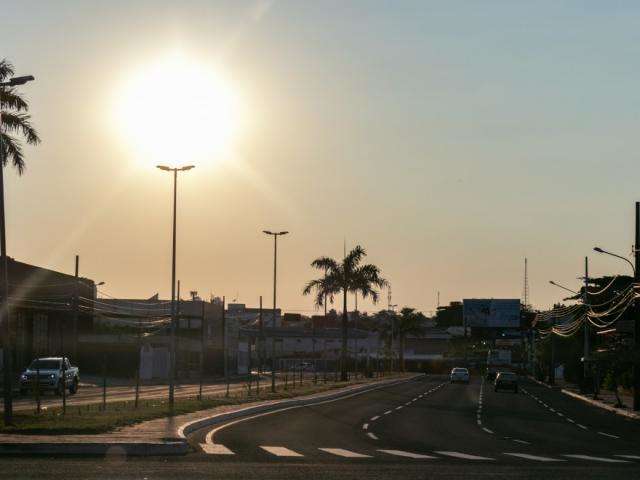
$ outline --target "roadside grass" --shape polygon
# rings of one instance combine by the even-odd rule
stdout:
[[[104,411],[102,403],[95,403],[79,406],[75,405],[67,406],[65,415],[62,411],[62,407],[50,407],[38,414],[34,411],[14,411],[13,424],[0,426],[0,433],[55,435],[85,434],[89,435],[109,432],[119,428],[155,419],[180,415],[227,405],[237,405],[253,402],[290,398],[328,391],[351,385],[370,383],[376,379],[364,378],[342,382],[329,381],[324,384],[321,377],[316,385],[311,379],[295,385],[289,384],[286,389],[281,384],[275,393],[270,392],[270,383],[261,383],[259,396],[254,385],[249,393],[247,386],[241,391],[232,391],[228,397],[224,395],[205,396],[201,399],[194,397],[176,397],[173,410],[170,410],[167,399],[140,399],[137,410],[133,401],[125,401],[107,402]],[[387,375],[386,379],[398,377],[402,375]]]

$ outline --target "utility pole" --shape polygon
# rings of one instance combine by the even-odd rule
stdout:
[[[640,302],[636,299],[634,302],[634,340],[633,373],[633,407],[634,411],[640,410],[640,320]],[[640,202],[636,202],[635,207],[635,233],[634,256],[635,263],[634,274],[634,283],[637,284],[640,282]]]
[[[203,298],[201,301],[201,343],[200,366],[199,396],[198,394],[199,400],[202,400],[202,395],[204,375],[204,369],[205,347],[205,334],[206,330],[205,317],[205,302]]]
[[[259,300],[259,335],[258,358],[258,379],[262,372],[263,362],[263,357],[265,341],[264,333],[263,310],[263,299],[261,294]]]
[[[587,320],[585,318],[583,333],[584,337],[583,368],[583,378],[582,387],[584,392],[586,392],[588,388],[587,378],[589,373],[590,351],[589,325]],[[586,309],[588,302],[588,281],[589,277],[588,266],[588,257],[585,256],[585,269],[584,282],[583,303]]]
[[[223,373],[225,378],[226,388],[226,394],[228,397],[229,390],[228,367],[227,344],[227,338],[226,331],[227,333],[226,319],[226,315],[225,311],[226,307],[226,298],[227,297],[223,296],[222,303],[222,329],[223,363]]]
[[[79,304],[79,255],[75,255],[75,277],[74,286],[73,309],[73,355],[77,362],[78,342],[78,326]]]

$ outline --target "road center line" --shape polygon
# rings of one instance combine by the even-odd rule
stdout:
[[[616,439],[619,439],[620,437],[616,435],[610,434],[604,432],[598,431],[597,433],[604,436]]]

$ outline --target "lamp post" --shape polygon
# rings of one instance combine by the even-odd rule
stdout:
[[[263,230],[264,234],[273,236],[274,240],[274,259],[273,282],[273,308],[272,329],[273,327],[271,346],[271,388],[272,392],[275,392],[275,338],[274,336],[276,324],[276,296],[277,274],[277,241],[278,237],[289,233],[288,231],[272,232],[267,230]]]
[[[640,338],[640,302],[634,298],[634,329],[633,333],[634,343],[634,354],[632,367],[633,387],[633,410],[640,410],[640,365],[638,365],[639,360]],[[640,280],[640,202],[636,202],[635,207],[635,244],[633,249],[635,262],[635,265],[626,257],[610,252],[599,247],[594,247],[594,251],[615,257],[625,261],[632,267],[634,282],[636,285]]]
[[[175,353],[176,313],[177,315],[176,306],[176,221],[177,199],[177,176],[178,172],[187,171],[193,169],[193,165],[172,168],[167,166],[159,165],[156,167],[161,170],[173,173],[173,214],[172,237],[172,270],[171,293],[171,329],[170,350],[169,395],[169,403],[170,409],[173,409],[174,403],[175,377]]]
[[[13,411],[12,404],[12,359],[10,338],[9,317],[9,287],[8,264],[6,242],[6,234],[3,169],[6,161],[5,148],[2,142],[2,113],[0,108],[0,253],[2,269],[2,304],[0,307],[0,325],[2,325],[4,386],[3,385],[4,397],[4,422],[6,426],[12,423],[12,415]],[[6,87],[10,87],[22,85],[34,80],[33,76],[29,75],[27,76],[14,77],[6,81],[0,83],[0,96]]]

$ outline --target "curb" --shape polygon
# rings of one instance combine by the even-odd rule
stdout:
[[[323,401],[335,399],[345,396],[362,393],[415,380],[425,375],[423,373],[406,378],[372,383],[343,389],[339,391],[304,399],[299,398],[279,400],[243,408],[229,412],[220,413],[207,417],[191,421],[181,425],[177,430],[178,437],[186,442],[186,436],[194,431],[230,420],[291,406],[302,406],[311,405]]]
[[[582,401],[589,404],[612,412],[618,415],[624,416],[628,418],[636,420],[640,419],[640,414],[635,413],[630,411],[612,406],[600,401],[592,399],[566,389],[559,390],[564,394]]]
[[[162,442],[79,442],[57,443],[53,442],[37,443],[18,442],[0,443],[0,455],[67,455],[116,456],[134,456],[183,455],[191,451],[189,446],[185,441],[177,440]]]

